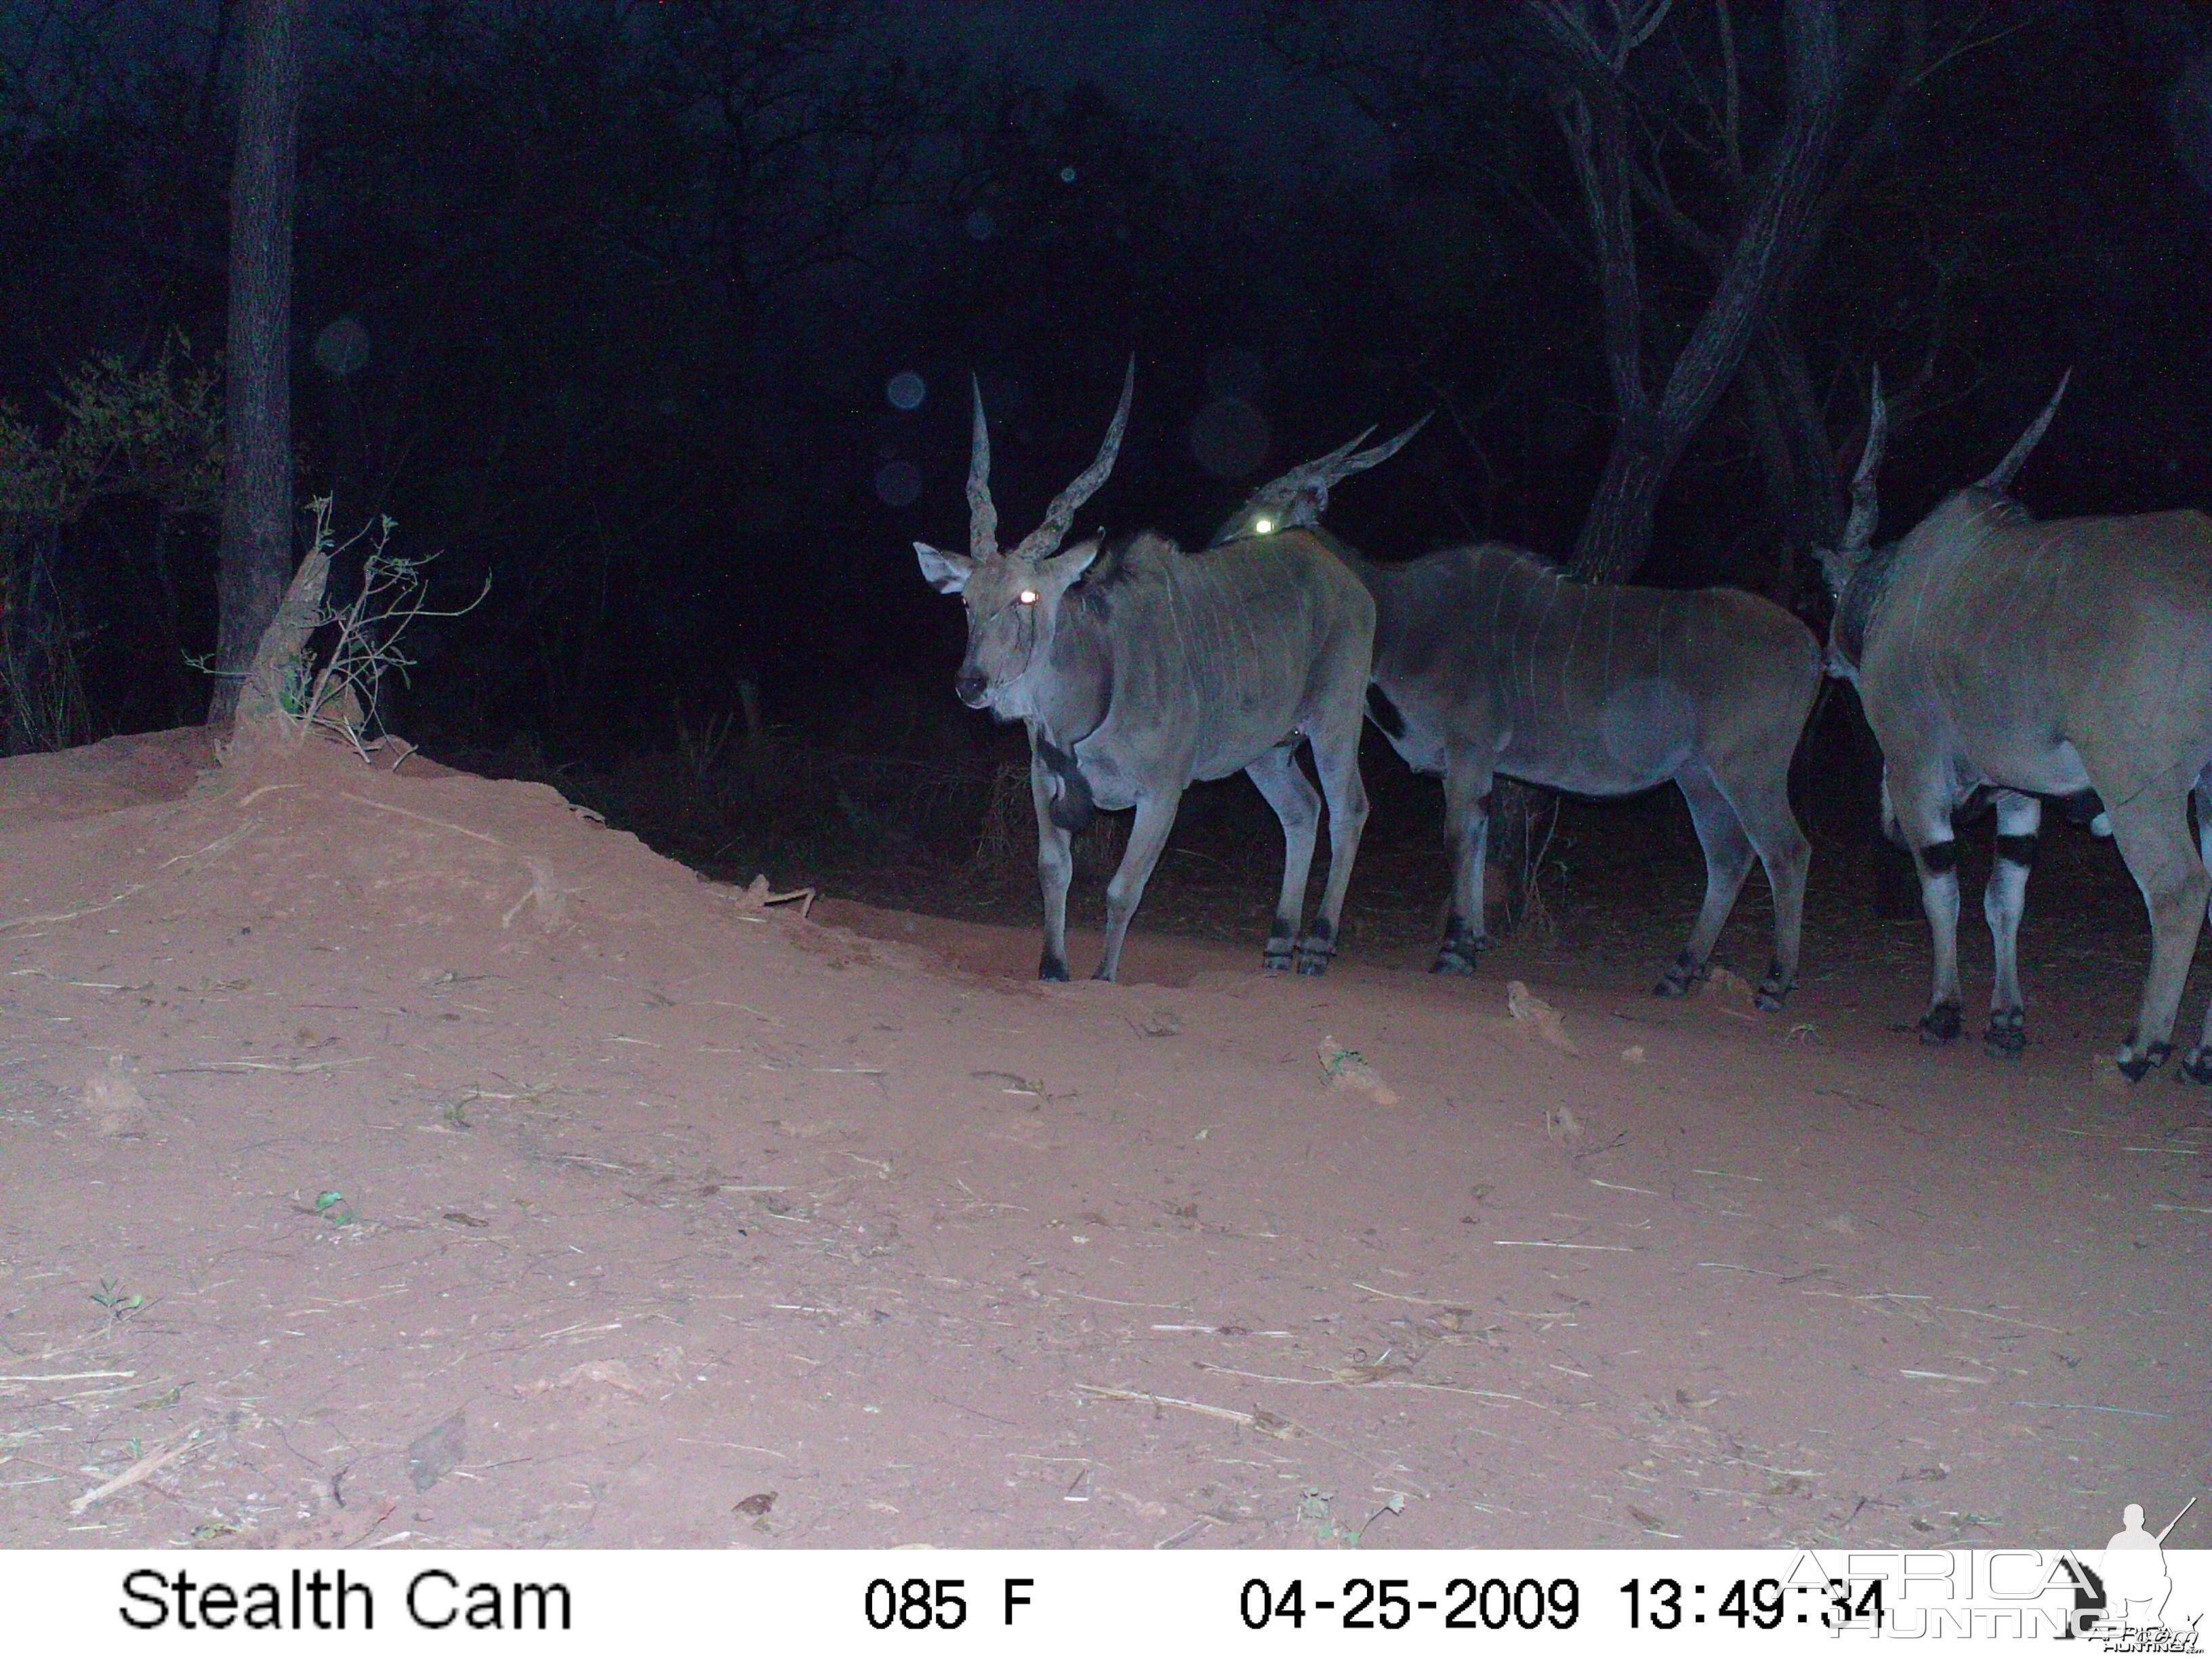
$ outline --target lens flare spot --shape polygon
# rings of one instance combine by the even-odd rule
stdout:
[[[359,371],[367,362],[370,350],[370,337],[363,324],[355,316],[345,315],[334,319],[318,332],[312,350],[318,365],[334,378],[343,378]]]
[[[911,462],[896,459],[883,465],[875,473],[873,482],[875,492],[887,506],[902,507],[912,505],[921,495],[922,481],[919,469]]]
[[[1234,479],[1249,475],[1265,458],[1273,440],[1269,424],[1264,416],[1249,403],[1236,398],[1218,398],[1206,405],[1191,421],[1188,437],[1194,457],[1207,472],[1219,478]]]

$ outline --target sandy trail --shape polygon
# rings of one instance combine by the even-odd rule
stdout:
[[[1138,934],[1121,986],[1036,984],[1034,933],[822,904],[811,921],[756,910],[531,785],[363,766],[332,751],[203,777],[194,738],[172,733],[0,768],[0,1544],[1260,1546],[2090,1544],[2131,1500],[2162,1518],[2208,1482],[2207,1258],[2212,1143],[2199,1097],[2162,1079],[2116,1093],[2055,1027],[2017,1064],[1920,1048],[1887,1028],[1914,1011],[1919,986],[1845,975],[1806,987],[1784,1020],[1755,1017],[1725,990],[1671,1005],[1645,995],[1644,963],[1535,984],[1571,1049],[1508,1015],[1502,977],[1440,982],[1411,960],[1345,961],[1324,981],[1263,978],[1253,951]],[[1328,1084],[1322,1040],[1358,1054],[1398,1103]],[[2169,1544],[2212,1542],[2203,1504]]]

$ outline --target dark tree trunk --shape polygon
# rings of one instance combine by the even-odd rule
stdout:
[[[1598,582],[1625,582],[1640,567],[1648,551],[1659,496],[1689,434],[1672,434],[1647,412],[1641,419],[1621,422],[1571,559],[1571,568],[1580,578]]]
[[[1841,528],[1843,470],[1826,437],[1825,415],[1789,320],[1792,296],[1844,208],[1859,194],[1875,164],[1895,145],[1903,118],[1922,91],[1931,68],[1927,0],[1904,0],[1903,3],[1871,3],[1850,10],[1828,51],[1831,105],[1836,109],[1863,91],[1890,34],[1899,36],[1899,64],[1821,189],[1803,190],[1810,174],[1800,173],[1797,205],[1772,221],[1778,233],[1754,334],[1739,350],[1747,424],[1762,465],[1767,504],[1779,529],[1778,567],[1767,586],[1771,595],[1786,605],[1798,589],[1802,556],[1812,547],[1831,544]],[[1610,543],[1592,551],[1593,563],[1647,545],[1657,487],[1644,484],[1657,452],[1662,480],[1690,432],[1676,432],[1663,407],[1638,424],[1625,420],[1596,499],[1627,503],[1619,521],[1606,525],[1595,512],[1583,540]],[[1655,173],[1630,170],[1626,181],[1686,251],[1704,262],[1721,285],[1744,258],[1745,240],[1727,245],[1684,214]],[[1778,183],[1774,168],[1794,143],[1798,161],[1818,172],[1822,151],[1838,143],[1832,130],[1812,147],[1787,126],[1760,180],[1736,176],[1736,187],[1747,193],[1757,185],[1771,197]],[[1601,296],[1611,312],[1613,288],[1601,280]],[[1609,362],[1617,393],[1623,380],[1617,362]],[[1792,118],[1799,112],[1799,93],[1792,89]],[[1650,489],[1651,500],[1638,500],[1638,486]],[[1608,359],[1620,356],[1608,331]]]
[[[291,573],[294,509],[290,422],[290,314],[293,229],[301,64],[299,0],[237,0],[235,21],[241,64],[238,138],[232,173],[225,481],[219,573],[219,623],[211,723],[228,723],[235,711],[240,680],[284,594]]]
[[[1778,530],[1778,555],[1766,590],[1770,599],[1794,609],[1806,550],[1835,545],[1842,528],[1841,481],[1836,456],[1828,441],[1823,415],[1796,339],[1778,319],[1761,328],[1736,382],[1744,402],[1747,427],[1760,462],[1767,514]]]
[[[1787,112],[1721,270],[1715,294],[1668,374],[1656,404],[1650,403],[1644,386],[1632,212],[1635,162],[1627,154],[1626,62],[1607,59],[1572,9],[1536,6],[1528,14],[1559,52],[1578,88],[1566,123],[1577,173],[1588,199],[1606,317],[1607,354],[1620,417],[1615,439],[1571,560],[1573,570],[1588,580],[1620,582],[1634,574],[1648,550],[1659,494],[1685,447],[1731,381],[1747,349],[1790,276],[1802,242],[1816,231],[1820,185],[1835,129],[1842,72],[1833,0],[1787,0],[1784,20],[1788,88]]]

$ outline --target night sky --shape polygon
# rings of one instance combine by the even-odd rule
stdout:
[[[907,9],[921,39],[946,40],[985,63],[1004,59],[1018,73],[1055,88],[1089,80],[1134,113],[1177,126],[1286,187],[1297,184],[1294,169],[1320,155],[1346,173],[1381,183],[1389,165],[1389,146],[1356,106],[1327,82],[1292,73],[1262,39],[1261,9],[1255,0],[1104,0],[1088,4],[1052,0],[913,0]]]
[[[1085,523],[1201,539],[1247,489],[1369,425],[1436,417],[1404,455],[1336,492],[1330,524],[1384,560],[1484,536],[1571,562],[1623,425],[1589,214],[1560,116],[1565,71],[1513,11],[1425,3],[796,0],[766,12],[729,0],[518,6],[333,3],[315,10],[301,109],[289,355],[298,495],[335,492],[340,521],[395,520],[395,548],[438,557],[434,592],[456,604],[490,577],[498,603],[426,628],[391,715],[456,756],[524,750],[589,772],[679,746],[677,711],[739,709],[835,744],[860,740],[851,688],[918,711],[896,743],[978,730],[945,691],[963,647],[958,613],[917,579],[909,544],[963,538],[970,372],[991,400],[999,502],[1012,534],[1094,453],[1124,360],[1138,358],[1135,411],[1121,459]],[[2041,512],[2143,510],[2200,501],[2212,463],[2207,244],[2212,82],[2200,9],[2148,1],[2007,16],[1896,0],[1849,16],[1888,19],[1844,92],[1819,180],[1836,192],[1744,362],[1723,374],[1670,459],[1633,565],[1642,581],[1747,586],[1826,626],[1813,544],[1838,524],[1876,363],[1899,391],[1882,490],[1887,531],[1991,464],[2069,366],[2074,390],[2022,488]],[[1,15],[0,391],[46,453],[69,442],[69,386],[110,362],[143,394],[184,399],[221,357],[239,60],[208,33],[215,7],[133,2],[87,14],[23,6]],[[216,616],[216,515],[190,470],[188,422],[10,555],[51,641],[79,629],[76,735],[196,719]],[[1782,42],[1759,10],[1737,8],[1743,181],[1717,171],[1718,11],[1685,0],[1623,83],[1650,187],[1633,206],[1640,381],[1656,395],[1705,311],[1782,114]]]

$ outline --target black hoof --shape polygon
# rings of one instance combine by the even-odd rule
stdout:
[[[2027,1045],[2021,1012],[2015,1010],[1993,1014],[1983,1035],[1983,1042],[1986,1052],[1995,1056],[2008,1058],[2019,1056]]]
[[[2141,1054],[2132,1054],[2133,1042],[2124,1047],[2116,1059],[2117,1068],[2130,1083],[2138,1081],[2151,1070],[2162,1064],[2171,1054],[2171,1044],[2162,1042],[2149,1045]]]
[[[1654,988],[1654,994],[1663,998],[1686,995],[1692,986],[1705,976],[1706,967],[1692,960],[1685,950],[1670,964],[1662,980]]]
[[[1300,944],[1297,969],[1300,975],[1319,975],[1326,973],[1329,961],[1337,952],[1335,928],[1327,917],[1316,918],[1312,929]]]
[[[1474,974],[1478,969],[1480,953],[1487,942],[1482,933],[1455,915],[1449,921],[1431,968],[1432,973]]]
[[[1272,940],[1263,948],[1262,959],[1263,972],[1273,973],[1289,972],[1293,966],[1294,951],[1288,943],[1279,946]]]
[[[1754,996],[1754,1006],[1762,1012],[1774,1014],[1782,1012],[1787,997],[1794,984],[1786,975],[1778,960],[1771,960],[1762,983]]]
[[[1945,1002],[1932,1006],[1917,1023],[1917,1029],[1922,1042],[1931,1045],[1948,1044],[1959,1036],[1962,1025],[1961,1007],[1957,1002]]]
[[[1059,982],[1068,982],[1070,976],[1064,959],[1048,952],[1042,957],[1037,977],[1042,981]]]
[[[2177,1080],[2199,1085],[2212,1085],[2212,1045],[2199,1045],[2185,1056],[2177,1068]]]

